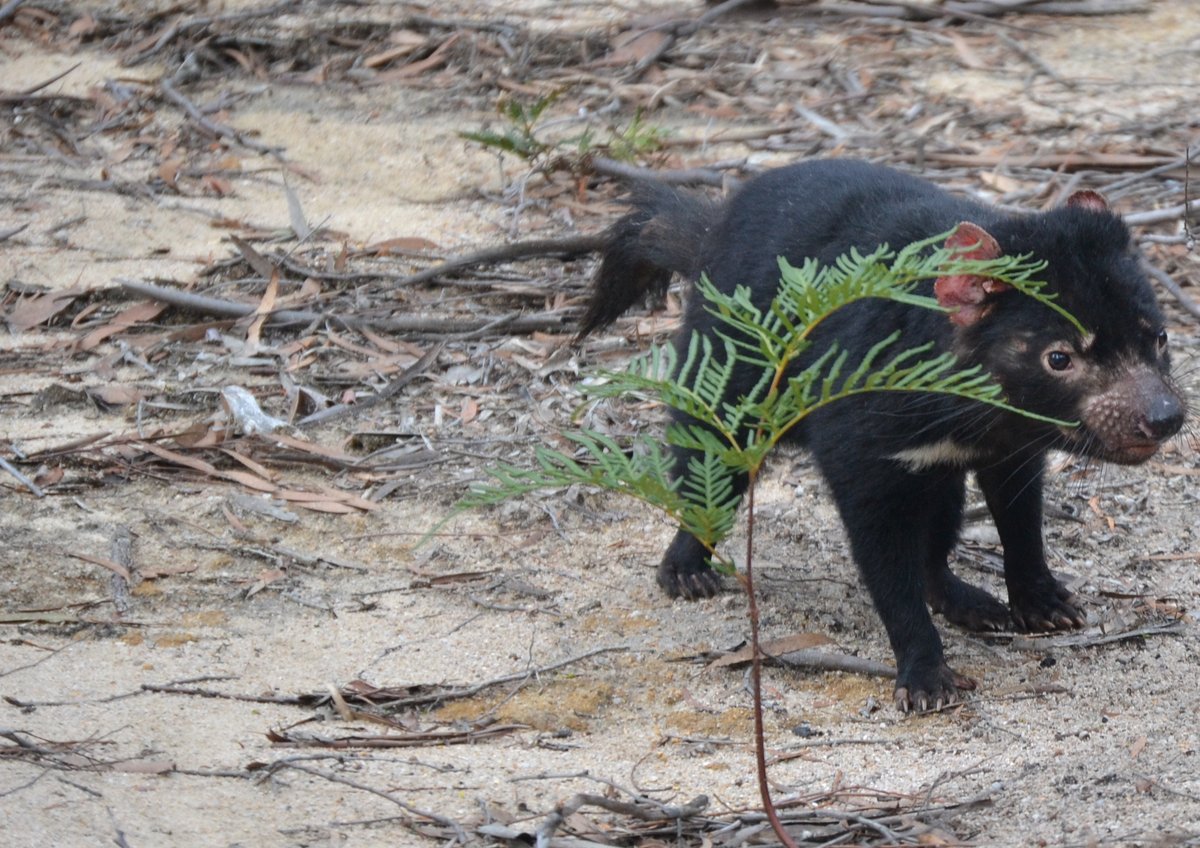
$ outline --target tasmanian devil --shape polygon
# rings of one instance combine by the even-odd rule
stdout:
[[[969,629],[1055,630],[1081,626],[1084,616],[1047,567],[1042,538],[1043,458],[1050,448],[1123,464],[1142,463],[1181,428],[1188,410],[1170,375],[1165,325],[1125,225],[1098,193],[1081,190],[1050,211],[1019,215],[949,194],[925,180],[869,163],[826,159],[783,167],[752,179],[723,206],[656,184],[634,190],[631,211],[611,228],[579,335],[601,328],[648,294],[662,296],[674,272],[692,279],[705,273],[721,292],[748,285],[759,308],[778,291],[780,256],[796,266],[809,257],[827,264],[854,248],[867,252],[884,243],[896,248],[956,228],[949,245],[972,259],[1029,254],[1049,264],[1038,276],[1089,332],[1082,334],[1065,317],[997,280],[969,275],[943,276],[925,287],[949,313],[881,300],[860,301],[827,319],[796,369],[804,368],[835,340],[854,363],[883,338],[899,329],[903,348],[932,341],[936,351],[952,351],[963,366],[981,365],[1001,384],[1011,405],[1080,426],[1060,427],[950,396],[889,393],[862,394],[813,411],[790,437],[811,451],[835,498],[858,567],[886,629],[898,664],[894,698],[900,710],[924,710],[956,700],[957,691],[976,684],[948,667],[929,609]],[[966,471],[974,471],[1002,541],[1009,607],[951,573],[947,561],[962,523]],[[658,568],[658,582],[671,595],[695,598],[714,595],[721,583],[699,541],[681,529]],[[689,296],[680,338],[718,332],[702,298]],[[747,393],[760,377],[748,365],[736,374],[725,395],[732,400]],[[686,467],[687,451],[676,448],[675,468]]]

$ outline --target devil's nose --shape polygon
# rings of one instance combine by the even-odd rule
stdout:
[[[1173,435],[1181,429],[1185,416],[1185,410],[1179,398],[1169,393],[1164,393],[1153,400],[1148,406],[1145,416],[1140,423],[1139,428],[1145,437],[1160,441]]]

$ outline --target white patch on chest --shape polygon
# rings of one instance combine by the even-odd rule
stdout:
[[[982,453],[974,448],[961,445],[950,439],[946,439],[934,443],[904,450],[892,455],[890,458],[907,466],[910,471],[916,472],[939,466],[965,467],[982,457]]]

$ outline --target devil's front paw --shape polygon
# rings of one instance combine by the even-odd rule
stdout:
[[[902,712],[925,712],[938,709],[957,702],[961,691],[976,689],[977,684],[973,679],[956,672],[943,661],[929,669],[914,668],[898,674],[894,695],[895,706]]]
[[[669,546],[658,568],[657,581],[669,596],[692,600],[713,597],[723,589],[722,577],[710,566],[708,550],[690,534],[680,531]]]
[[[947,572],[940,583],[927,591],[927,599],[933,612],[941,614],[949,621],[968,630],[977,632],[1006,630],[1011,622],[1008,608],[988,592],[970,584]]]
[[[1010,607],[1013,620],[1019,630],[1027,632],[1041,632],[1076,629],[1084,626],[1086,618],[1075,602],[1073,595],[1060,583],[1053,581],[1033,591],[1010,592]]]

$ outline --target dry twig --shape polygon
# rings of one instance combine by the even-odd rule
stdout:
[[[291,759],[276,762],[267,768],[273,773],[286,769],[302,772],[321,779],[375,795],[391,802],[409,814],[439,825],[452,831],[460,844],[467,844],[467,835],[461,825],[449,818],[413,806],[398,798],[393,794],[335,774],[306,766]]]
[[[313,413],[298,421],[296,425],[301,427],[319,423],[325,423],[348,414],[359,414],[395,396],[402,388],[424,372],[435,361],[443,346],[437,343],[432,347],[415,362],[392,380],[380,392],[350,404],[339,404]]]
[[[0,26],[14,17],[19,7],[23,4],[24,0],[10,0],[0,8]]]
[[[751,5],[761,0],[725,0],[714,5],[696,19],[678,22],[668,28],[666,36],[656,48],[640,59],[626,77],[626,81],[635,81],[651,66],[658,62],[676,43],[680,39],[693,35],[722,16],[739,8]]]
[[[39,499],[45,497],[45,492],[6,459],[0,456],[0,468],[7,472],[30,491],[33,495]]]
[[[1144,266],[1147,272],[1156,280],[1172,295],[1183,309],[1196,318],[1200,318],[1200,304],[1187,295],[1177,283],[1166,272],[1146,262]]]
[[[164,77],[159,84],[161,90],[169,99],[182,108],[191,120],[201,129],[214,137],[224,139],[256,151],[272,154],[281,158],[284,148],[265,144],[249,138],[231,128],[213,121],[205,116],[201,110],[185,96],[177,90],[170,80]]]

